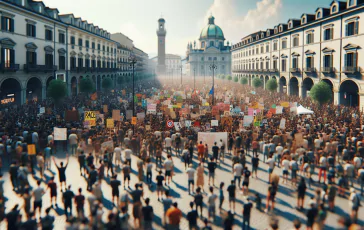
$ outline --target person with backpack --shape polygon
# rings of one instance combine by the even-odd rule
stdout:
[[[248,194],[249,192],[249,178],[251,174],[251,172],[249,171],[247,166],[245,166],[243,173],[244,178],[243,179],[242,188],[242,192],[244,196]]]
[[[292,185],[296,185],[297,183],[297,172],[299,169],[297,162],[293,157],[290,162],[291,174],[291,181]]]
[[[46,214],[46,216],[42,218],[41,219],[40,223],[41,221],[42,230],[52,230],[54,226],[53,227],[54,220],[55,222],[55,217],[49,214],[49,213],[51,209],[50,207],[45,210]]]
[[[360,198],[358,194],[356,192],[355,188],[351,187],[353,188],[350,188],[350,195],[349,200],[351,208],[351,212],[350,215],[353,222],[356,222],[358,218],[359,207],[361,206],[360,202]]]

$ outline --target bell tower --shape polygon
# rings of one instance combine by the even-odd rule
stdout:
[[[167,33],[165,29],[165,20],[162,18],[161,17],[158,21],[158,27],[157,31],[158,41],[158,61],[157,70],[159,74],[165,74],[166,70],[165,59],[166,55],[165,48],[165,41],[166,33]]]

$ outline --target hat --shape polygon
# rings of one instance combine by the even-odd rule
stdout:
[[[356,191],[355,188],[350,188],[350,192],[353,193],[357,192]]]

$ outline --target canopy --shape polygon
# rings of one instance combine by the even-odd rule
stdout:
[[[297,115],[308,114],[313,114],[314,112],[306,108],[305,108],[301,105],[297,107]]]

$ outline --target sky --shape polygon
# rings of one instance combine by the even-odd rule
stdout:
[[[185,56],[186,48],[188,42],[198,41],[201,30],[207,25],[207,18],[212,14],[215,18],[215,24],[221,27],[224,33],[226,40],[233,44],[237,43],[243,37],[257,31],[271,28],[280,23],[285,23],[291,18],[300,18],[303,13],[313,13],[319,7],[324,7],[328,8],[332,0],[43,0],[45,5],[52,8],[58,8],[60,14],[72,13],[76,16],[93,23],[106,30],[111,33],[121,32],[133,40],[135,46],[149,54],[150,59],[157,55],[157,38],[156,31],[158,26],[157,21],[162,16],[166,21],[165,26],[167,30],[166,45],[166,53],[174,54]]]

